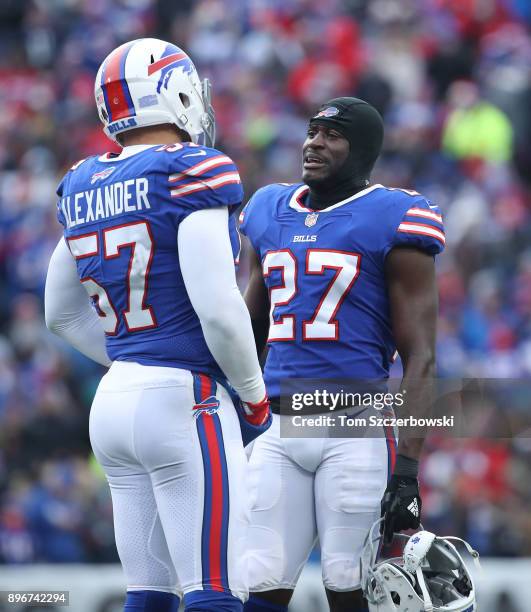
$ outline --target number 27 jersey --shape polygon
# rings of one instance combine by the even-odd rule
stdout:
[[[269,292],[271,307],[271,317],[268,343],[269,349],[264,376],[270,398],[279,396],[281,378],[343,378],[381,380],[387,378],[395,350],[385,278],[385,258],[391,249],[398,246],[410,246],[435,255],[443,250],[445,239],[440,210],[417,193],[374,185],[322,211],[311,211],[305,203],[309,188],[303,184],[288,185],[276,184],[257,190],[240,215],[240,231],[248,237],[261,262],[264,280]]]

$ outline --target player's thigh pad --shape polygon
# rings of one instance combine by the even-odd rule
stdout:
[[[352,439],[330,440],[326,443],[322,462],[316,474],[315,486],[316,518],[321,548],[323,580],[326,588],[336,591],[348,591],[360,588],[359,561],[364,540],[370,527],[379,517],[381,499],[386,487],[388,472],[388,454],[386,440],[382,438],[372,439]]]
[[[255,440],[250,458],[251,522],[249,533],[249,591],[256,592],[278,589],[293,589],[316,539],[316,530],[313,493],[314,479],[313,473],[303,469],[291,458],[279,433],[279,415],[273,415],[273,423],[270,429]]]

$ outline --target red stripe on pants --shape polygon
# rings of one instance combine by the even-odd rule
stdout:
[[[223,500],[222,473],[220,455],[220,451],[213,419],[215,416],[205,414],[202,416],[205,429],[207,443],[209,451],[211,468],[212,498],[209,551],[210,563],[210,576],[212,589],[218,591],[224,591],[221,582],[221,541],[222,519]]]
[[[209,377],[203,374],[199,374],[200,381],[201,395],[201,402],[211,396],[211,386],[212,388],[211,380]]]
[[[392,427],[385,427],[385,431],[389,453],[391,473],[389,476],[393,474],[396,462],[396,441],[394,435],[394,431]]]

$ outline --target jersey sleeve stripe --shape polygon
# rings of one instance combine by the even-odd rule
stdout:
[[[398,227],[398,231],[400,232],[424,235],[433,237],[440,241],[444,246],[445,242],[445,237],[443,232],[431,226],[419,223],[402,222]]]
[[[414,208],[409,209],[406,214],[406,216],[416,216],[425,218],[430,219],[442,224],[443,220],[441,215],[434,212],[431,212],[421,208]]]
[[[240,183],[241,181],[238,172],[228,172],[219,175],[211,179],[193,182],[171,190],[171,197],[179,197],[191,194],[192,193],[206,189],[215,189],[233,183]]]
[[[169,182],[175,182],[181,180],[187,176],[198,176],[205,173],[207,171],[223,165],[233,165],[232,159],[224,155],[220,155],[211,158],[205,161],[201,162],[190,168],[186,169],[181,172],[176,173],[169,176]]]

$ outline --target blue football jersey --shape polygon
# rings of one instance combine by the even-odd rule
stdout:
[[[410,245],[434,255],[443,250],[445,239],[440,210],[418,193],[374,185],[322,211],[311,211],[305,204],[309,188],[303,184],[273,184],[257,190],[240,215],[241,232],[249,238],[262,263],[264,277],[271,301],[271,321],[268,342],[269,349],[264,376],[270,397],[280,396],[279,381],[283,378],[342,378],[379,380],[387,378],[395,351],[384,272],[385,255],[395,246]]]
[[[177,246],[178,225],[192,212],[211,207],[230,207],[229,228],[235,258],[239,252],[239,238],[233,213],[242,202],[243,192],[238,171],[230,158],[216,150],[188,143],[161,146],[135,147],[129,156],[108,154],[88,158],[74,165],[59,186],[58,218],[63,226],[65,239],[76,261],[79,277],[100,316],[105,331],[107,351],[111,360],[134,361],[142,364],[186,368],[216,375],[221,373],[206,344],[199,321],[187,294],[180,268]]]

